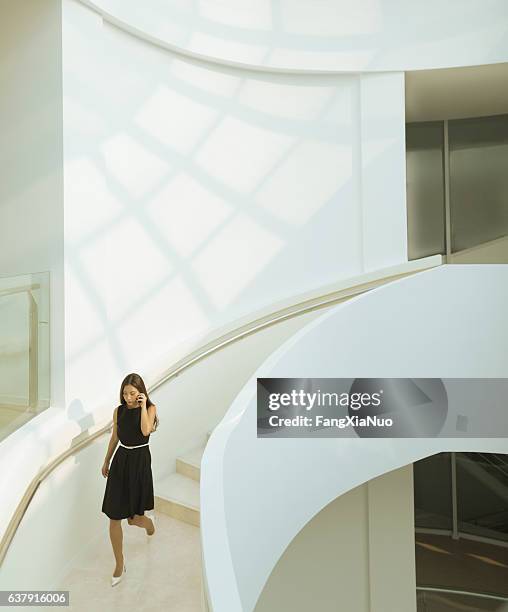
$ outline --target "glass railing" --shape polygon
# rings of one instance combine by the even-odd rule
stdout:
[[[440,530],[459,535],[471,535],[499,541],[508,542],[508,456],[502,454],[466,452],[462,453],[441,453],[414,463],[415,495],[415,525],[417,529],[430,530]],[[452,508],[456,508],[455,515]]]
[[[49,320],[50,272],[43,272],[12,276],[0,275],[0,441],[50,405],[50,349]]]
[[[417,611],[420,612],[480,612],[484,611],[499,612],[508,612],[508,599],[483,593],[471,593],[447,590],[448,589],[432,589],[418,588],[417,595]]]
[[[506,579],[508,567],[508,455],[495,453],[445,452],[414,462],[415,554],[416,580],[418,591],[418,612],[445,612],[449,610],[485,610],[508,611],[508,583]]]
[[[449,453],[440,453],[414,463],[413,467],[414,477],[414,492],[415,524],[417,528],[452,530],[452,473]]]
[[[460,532],[508,542],[508,459],[505,455],[485,453],[457,453],[457,490],[458,528]]]

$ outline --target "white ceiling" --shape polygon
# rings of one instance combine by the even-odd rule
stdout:
[[[429,70],[409,71],[405,73],[406,109],[406,121],[408,122],[483,116],[508,113],[508,62],[489,65]]]

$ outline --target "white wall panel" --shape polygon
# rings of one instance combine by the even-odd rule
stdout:
[[[369,270],[391,265],[407,258],[406,167],[404,77],[402,73],[362,75],[360,82],[360,119],[361,161],[362,165],[361,196],[364,269]]]
[[[0,197],[0,274],[10,276],[50,271],[50,367],[52,403],[61,409],[64,405],[63,241],[62,160],[62,143],[61,6],[57,0],[13,2],[2,0],[0,4]]]
[[[404,154],[402,76],[354,75],[297,75],[248,71],[189,59],[153,45],[105,22],[87,7],[74,0],[64,0],[63,9],[66,295],[66,347],[68,398],[86,404],[116,391],[127,371],[149,372],[180,344],[278,300],[373,269],[406,261],[404,231],[388,240],[377,233],[400,231],[405,223],[404,184],[400,169]],[[94,393],[90,392],[90,380],[96,380]]]

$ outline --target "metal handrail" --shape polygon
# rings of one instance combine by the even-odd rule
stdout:
[[[478,542],[489,544],[505,548],[508,548],[508,541],[493,538],[485,536],[481,536],[458,530],[457,534],[459,539],[463,539]],[[415,527],[415,533],[419,533],[442,536],[448,536],[452,537],[453,533],[453,529],[419,527]]]
[[[418,262],[410,262],[411,267],[403,271],[399,270],[358,284],[330,291],[316,297],[308,298],[258,318],[216,338],[187,355],[162,374],[157,381],[148,388],[149,395],[160,386],[213,353],[248,336],[285,320],[336,304],[392,281],[442,264],[442,257],[438,263],[418,265]],[[41,470],[31,481],[18,505],[0,542],[0,568],[2,565],[6,554],[21,521],[30,503],[40,484],[64,461],[70,456],[75,454],[106,433],[112,428],[113,423],[111,419],[106,426],[101,426],[93,432],[88,430],[88,435],[82,439],[77,438],[72,446],[62,453]]]
[[[506,597],[479,592],[459,590],[439,587],[427,587],[417,586],[416,589],[417,591],[430,592],[436,592],[450,594],[454,594],[468,596],[472,596],[480,598],[497,600],[500,601],[508,601],[508,597]]]
[[[4,296],[5,295],[10,295],[16,293],[28,291],[30,291],[33,289],[38,289],[42,286],[38,283],[17,287],[14,287],[0,290],[0,297]]]

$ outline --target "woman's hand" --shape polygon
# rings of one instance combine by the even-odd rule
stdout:
[[[138,405],[139,405],[146,408],[146,403],[147,399],[145,395],[143,393],[139,393],[137,396]]]
[[[109,466],[108,462],[105,461],[103,465],[101,470],[102,474],[104,477],[108,477],[109,473]]]

